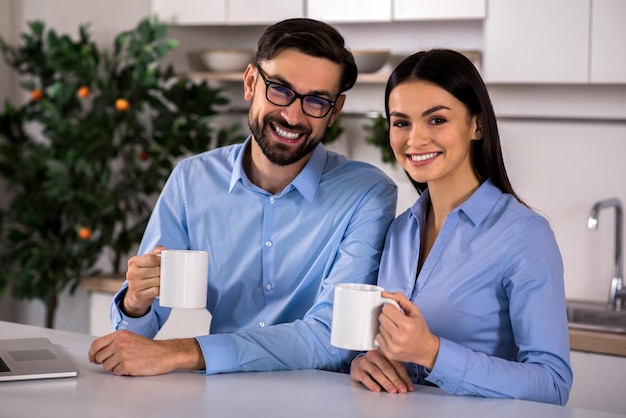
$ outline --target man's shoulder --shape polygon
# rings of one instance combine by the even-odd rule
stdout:
[[[349,158],[342,154],[339,154],[328,150],[328,155],[324,175],[333,177],[338,176],[346,178],[360,178],[366,181],[380,181],[396,186],[392,179],[379,168],[372,164],[364,161],[354,160]]]
[[[178,162],[177,165],[179,169],[190,169],[199,164],[205,166],[208,162],[212,165],[217,164],[223,164],[232,165],[241,149],[243,144],[234,144],[211,149],[201,153],[185,157]]]

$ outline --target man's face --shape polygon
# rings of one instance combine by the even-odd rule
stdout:
[[[331,125],[342,107],[345,96],[337,97],[339,93],[339,82],[341,75],[341,66],[323,58],[313,57],[292,49],[282,51],[270,60],[258,63],[262,73],[251,64],[245,72],[245,99],[251,102],[248,119],[249,127],[254,138],[266,158],[275,165],[286,166],[308,159],[313,150],[323,138],[327,126]],[[298,97],[288,106],[280,106],[272,103],[266,99],[267,88],[263,78],[273,85],[269,89],[276,88],[274,92],[290,94],[289,90],[301,95],[312,95],[336,103],[325,116],[318,118],[306,114],[303,109],[302,98]],[[304,108],[310,113],[315,113],[308,105],[316,102],[315,98],[307,98],[308,103]],[[280,101],[272,97],[272,89],[269,98],[276,102]]]

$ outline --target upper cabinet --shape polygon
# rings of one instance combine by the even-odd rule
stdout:
[[[591,51],[590,82],[595,83],[626,83],[626,0],[592,0],[591,23]]]
[[[484,38],[483,73],[486,81],[493,83],[582,83],[588,80],[590,10],[590,0],[491,0],[484,26]]]
[[[439,1],[393,0],[393,13],[392,17],[394,21],[413,20],[421,20],[466,19],[484,19],[486,14],[486,0],[447,0]]]
[[[390,22],[392,15],[392,0],[308,0],[306,8],[306,16],[310,18],[321,20],[328,22]]]
[[[178,0],[152,0],[152,13],[157,14],[161,20],[167,23],[177,25],[223,24],[226,19],[226,4],[225,0],[210,1],[204,0],[187,0],[184,4]]]
[[[626,0],[499,0],[491,0],[484,26],[483,74],[487,83],[550,83],[555,84],[626,83],[626,24]]]
[[[433,20],[480,19],[484,19],[486,11],[486,0],[440,0],[435,2],[422,0],[307,0],[306,17],[337,23],[364,22],[381,22],[404,21]]]
[[[179,0],[152,0],[152,12],[159,15],[164,22],[176,25],[238,25],[271,24],[284,19],[304,16],[304,0],[267,0],[251,4],[249,0],[187,0],[183,2]]]

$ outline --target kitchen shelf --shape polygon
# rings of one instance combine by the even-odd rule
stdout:
[[[193,72],[186,74],[186,77],[198,81],[212,81],[235,82],[243,82],[243,71],[239,72]],[[385,73],[359,73],[357,80],[357,84],[386,84],[389,74]]]

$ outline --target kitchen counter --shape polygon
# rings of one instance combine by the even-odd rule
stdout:
[[[621,334],[574,329],[570,328],[569,332],[570,340],[570,349],[573,351],[579,351],[619,356],[626,357],[626,334]]]
[[[570,328],[569,333],[571,350],[626,357],[626,334],[620,334],[574,329]],[[115,294],[124,283],[124,278],[120,277],[92,277],[81,280],[81,286],[88,291]]]
[[[361,385],[351,381],[347,374],[317,370],[235,373],[206,376],[202,373],[181,371],[159,376],[145,377],[125,377],[115,376],[88,362],[86,353],[94,337],[85,335],[0,321],[0,335],[4,338],[33,337],[47,337],[61,349],[79,369],[78,377],[22,382],[2,382],[0,392],[0,405],[11,405],[2,409],[2,417],[13,418],[44,416],[67,417],[88,416],[94,418],[151,416],[156,417],[193,416],[245,417],[312,417],[371,418],[392,415],[396,417],[435,416],[444,418],[479,417],[488,418],[495,417],[524,418],[530,416],[572,418],[626,418],[626,415],[574,407],[564,407],[536,402],[447,395],[437,388],[417,385],[414,392],[404,395],[370,392]]]

